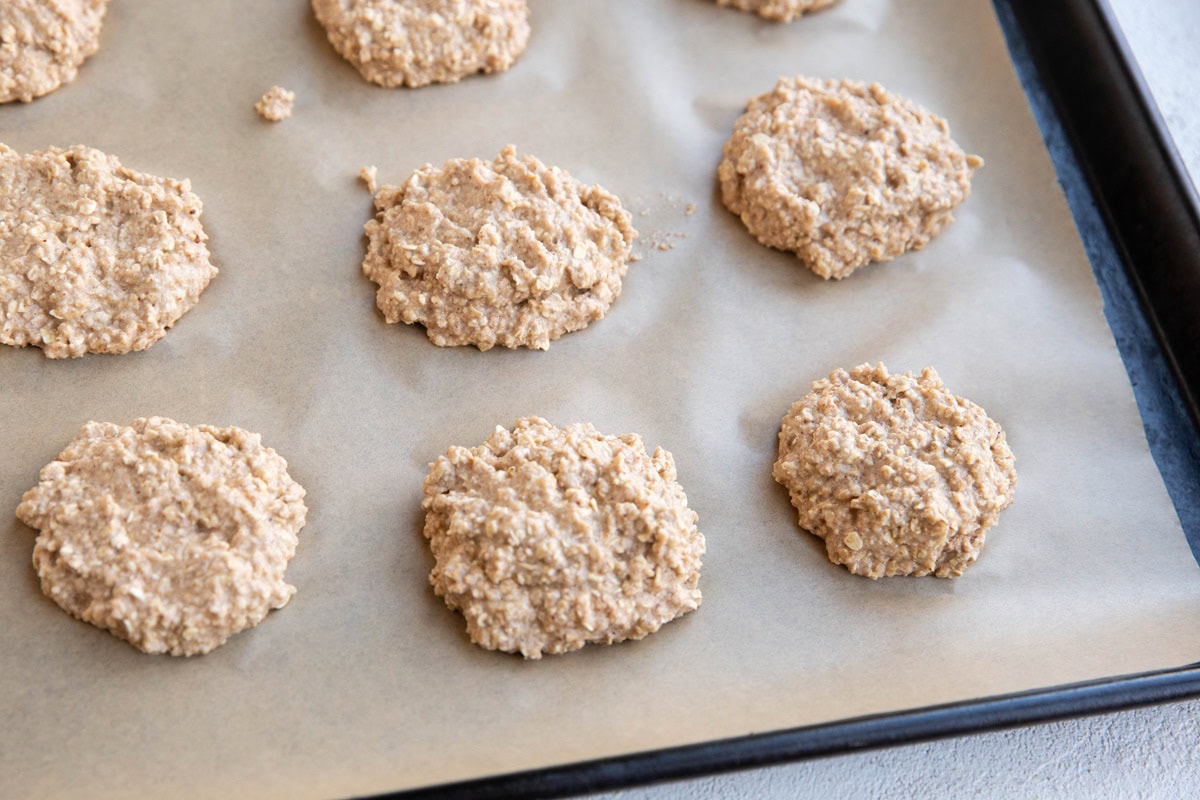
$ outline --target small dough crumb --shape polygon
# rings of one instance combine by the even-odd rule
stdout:
[[[648,243],[650,247],[662,252],[673,251],[678,241],[687,237],[686,233],[667,231],[654,231],[648,237]]]
[[[377,167],[373,165],[361,167],[359,177],[364,183],[369,192],[373,195],[377,193],[378,189],[377,178]]]
[[[295,93],[279,86],[272,86],[256,104],[255,109],[260,116],[269,121],[276,122],[288,118],[292,115],[295,97]]]
[[[682,240],[687,238],[687,234],[682,231],[671,229],[696,212],[697,206],[682,196],[668,191],[659,191],[655,200],[645,203],[642,198],[635,196],[631,198],[633,205],[642,206],[639,216],[646,219],[641,236],[635,246],[631,260],[638,260],[655,252],[673,251]]]
[[[977,558],[984,544],[986,530],[997,523],[1000,512],[1012,502],[1017,478],[1012,454],[1002,428],[975,403],[950,393],[932,367],[921,372],[890,374],[882,363],[838,370],[814,384],[811,392],[793,405],[782,421],[774,478],[788,490],[802,527],[824,540],[829,559],[856,574],[874,579],[897,575],[957,577]]]
[[[651,635],[664,624],[699,607],[702,597],[698,584],[705,541],[678,481],[673,456],[659,446],[650,455],[639,435],[609,436],[584,423],[560,429],[541,418],[530,417],[518,420],[511,431],[499,426],[482,445],[472,448],[454,446],[432,464],[424,485],[425,528],[436,563],[429,577],[436,594],[465,617],[470,640],[486,649],[517,652],[530,659],[576,650],[590,643],[608,644]]]

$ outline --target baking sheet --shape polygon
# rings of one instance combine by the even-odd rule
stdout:
[[[1,349],[0,508],[11,508],[83,422],[157,414],[260,431],[309,491],[310,519],[287,577],[300,589],[288,607],[204,658],[151,657],[65,615],[40,594],[29,560],[34,533],[14,520],[0,524],[0,795],[326,797],[389,790],[1191,663],[1200,657],[1200,577],[1149,455],[1124,371],[1104,322],[1099,295],[987,0],[853,0],[784,28],[698,0],[537,2],[530,49],[508,74],[411,92],[371,87],[332,52],[304,3],[114,3],[99,52],[72,85],[29,106],[0,106],[0,140],[22,151],[81,142],[115,153],[136,170],[193,179],[221,275],[166,339],[143,354],[49,363],[37,351]],[[477,649],[429,588],[419,505],[425,464],[451,444],[481,442],[493,427],[534,412],[561,424],[587,419],[606,432],[636,431],[671,450],[707,541],[702,608],[646,640],[533,662]],[[510,142],[626,199],[648,245],[608,318],[537,353],[433,348],[419,329],[384,324],[359,268],[371,203],[354,176],[367,163],[395,183],[423,162],[493,154]],[[960,580],[861,580],[828,563],[819,542],[796,528],[787,496],[769,477],[780,416],[830,369],[877,359],[898,370],[935,365],[952,390],[974,399],[1007,428],[1020,476],[1016,503],[1003,514],[980,561]],[[827,285],[782,254],[761,248],[718,203],[713,184],[720,148],[746,99],[792,73],[878,80],[949,118],[957,141],[988,160],[955,224],[925,250]],[[297,91],[296,117],[275,126],[259,121],[251,105],[274,82]]]

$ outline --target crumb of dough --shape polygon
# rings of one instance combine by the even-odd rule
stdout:
[[[146,349],[166,335],[168,329],[198,302],[199,296],[218,271],[211,263],[201,222],[202,204],[187,182],[143,174],[123,167],[117,158],[88,147],[50,148],[23,156],[0,143],[0,343],[16,346],[37,346],[50,358],[78,357],[86,353],[122,353]]]
[[[678,217],[687,218],[696,212],[696,206],[681,196],[668,191],[658,191],[656,201],[652,201],[639,212],[639,217],[646,218],[647,222],[642,224],[642,233],[629,260],[637,261],[649,253],[673,251],[680,240],[687,238],[686,233],[664,227],[679,222]],[[643,198],[635,196],[631,198],[634,206],[643,205]],[[655,224],[663,226],[647,231],[647,226]]]
[[[272,86],[255,105],[256,112],[267,121],[277,122],[292,116],[295,97],[295,93],[279,86]]]
[[[834,4],[838,0],[717,0],[719,5],[755,13],[766,19],[778,22],[790,22],[804,14],[826,8]]]
[[[659,251],[665,252],[674,250],[678,240],[686,238],[686,234],[678,232],[664,231],[657,231],[650,234],[648,238],[648,243],[650,247]]]
[[[507,70],[526,47],[530,33],[528,0],[329,0],[311,0],[314,12],[335,50],[358,69],[364,79],[385,87],[407,86],[418,87],[434,83],[449,83],[479,72],[490,73]]]
[[[488,649],[519,653],[529,659],[576,650],[590,643],[611,643],[646,637],[671,620],[698,608],[702,599],[698,583],[705,542],[677,476],[672,454],[659,447],[650,455],[638,435],[607,436],[585,423],[559,429],[543,419],[530,417],[518,420],[511,431],[498,426],[486,442],[476,448],[452,447],[432,464],[424,485],[425,528],[436,563],[429,577],[436,594],[465,617],[470,641]]]
[[[360,180],[364,183],[369,192],[373,195],[377,193],[378,189],[377,178],[377,167],[372,165],[370,166],[365,166],[360,169],[359,176]]]
[[[130,427],[91,421],[40,474],[38,485],[26,492],[16,512],[20,521],[39,530],[32,559],[44,593],[72,616],[106,630],[145,652],[187,656],[210,652],[234,634],[258,624],[271,610],[284,607],[296,590],[283,579],[306,518],[305,491],[287,473],[287,462],[256,435],[235,427],[189,426],[164,417],[135,420]]]
[[[1002,428],[977,405],[948,391],[933,368],[914,373],[890,374],[882,363],[838,370],[814,384],[811,392],[792,406],[782,421],[774,478],[788,490],[801,527],[824,540],[829,560],[847,567],[852,573],[874,579],[896,575],[958,577],[980,555],[987,529],[997,524],[999,513],[1013,501],[1016,482],[1015,461]]]
[[[495,160],[453,159],[440,166],[424,165],[400,187],[383,185],[375,195],[376,217],[364,226],[369,242],[362,270],[378,286],[377,304],[389,323],[423,324],[430,340],[437,346],[473,345],[484,351],[494,346],[546,349],[551,341],[601,319],[619,295],[632,244],[638,235],[619,199],[598,186],[586,186],[564,171],[528,155],[519,157],[510,145]]]
[[[841,280],[866,263],[887,261],[909,250],[922,248],[953,219],[952,211],[969,196],[971,173],[983,163],[981,158],[966,153],[951,139],[946,121],[874,84],[798,77],[780,79],[773,90],[751,100],[725,147],[718,172],[723,202],[762,244],[792,252],[820,278]]]
[[[97,51],[103,19],[109,0],[3,0],[0,4],[0,104],[13,101],[29,102],[74,80],[81,64]]]

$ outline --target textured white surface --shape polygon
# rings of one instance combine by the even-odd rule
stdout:
[[[949,797],[1043,798],[1200,798],[1200,700],[1033,727],[838,757],[596,796],[624,800],[663,800],[676,797],[770,799],[774,798]],[[1200,112],[1195,105],[1200,83],[1200,49],[1195,46],[1196,31],[1200,31],[1200,4],[1194,0],[1109,0],[1194,182],[1200,174]]]
[[[1200,182],[1200,114],[1195,106],[1200,86],[1200,47],[1196,46],[1197,33],[1200,29],[1200,4],[1194,0],[1109,0],[1161,113],[1167,122],[1178,149],[1195,183]]]

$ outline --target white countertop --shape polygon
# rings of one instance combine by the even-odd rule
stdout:
[[[851,798],[891,796],[907,798],[960,797],[1033,798],[1200,798],[1200,700],[1044,725],[843,756],[594,796],[622,800],[663,800],[676,797],[721,798]],[[1200,49],[1194,43],[1200,28],[1200,3],[1195,0],[1110,0],[1191,176],[1200,177]]]

